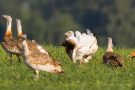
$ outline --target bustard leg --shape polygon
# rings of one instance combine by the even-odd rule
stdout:
[[[80,64],[78,65],[82,65],[84,62],[84,60],[80,60]]]
[[[35,75],[35,80],[38,80],[39,76],[39,71],[37,70],[35,70],[36,76]]]
[[[6,55],[5,58],[6,60],[9,59],[9,55]]]
[[[84,60],[83,59],[84,63],[88,63],[91,58],[92,60],[92,56],[90,55],[86,55],[88,56],[83,58]]]
[[[9,54],[9,59],[11,63],[12,61],[12,54]]]
[[[19,61],[20,63],[21,61],[21,60],[19,56],[20,55],[16,55]]]
[[[88,63],[89,61],[89,59],[84,59],[84,63]]]
[[[73,63],[76,63],[76,60],[73,60]]]

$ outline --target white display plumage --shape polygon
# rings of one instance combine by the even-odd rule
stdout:
[[[72,34],[74,36],[70,37],[70,40],[69,40],[69,36],[66,40],[72,41],[75,41],[76,42],[75,46],[73,50],[72,57],[73,62],[76,63],[77,59],[78,61],[79,59],[80,63],[86,63],[90,60],[88,59],[91,59],[93,54],[97,51],[98,47],[97,43],[97,39],[91,31],[87,29],[87,33],[82,33],[82,35],[79,31],[75,31],[75,33],[76,36],[75,36]],[[74,33],[73,30],[72,32],[73,34]]]
[[[75,35],[77,39],[77,41],[81,41],[80,40],[81,33],[79,31],[75,31]]]

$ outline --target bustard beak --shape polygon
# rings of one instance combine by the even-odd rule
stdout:
[[[64,33],[65,36],[69,36],[68,35],[67,31],[66,33]]]
[[[7,15],[2,15],[3,17],[9,20],[12,20],[11,16]]]
[[[16,19],[16,23],[20,23],[20,19]]]

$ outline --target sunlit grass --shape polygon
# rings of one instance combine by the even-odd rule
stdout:
[[[58,74],[52,74],[45,72],[41,71],[39,80],[37,81],[34,80],[34,72],[23,63],[23,58],[21,63],[19,63],[15,55],[13,58],[14,60],[11,64],[9,61],[6,54],[0,46],[0,89],[3,90],[128,90],[135,89],[135,59],[131,60],[128,56],[129,54],[132,50],[131,49],[121,48],[116,48],[114,49],[115,51],[123,56],[125,61],[125,64],[123,68],[119,68],[109,67],[103,64],[102,61],[102,56],[104,52],[104,48],[100,48],[96,54],[94,55],[92,60],[87,64],[80,66],[78,65],[80,64],[73,64],[72,62],[66,54],[64,48],[60,47],[56,47],[52,45],[45,45],[45,47],[56,60],[60,61],[62,65],[65,72],[65,73],[60,75]]]

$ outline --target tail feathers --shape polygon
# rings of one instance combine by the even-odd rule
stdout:
[[[90,29],[87,29],[87,34],[94,36],[97,40],[98,42],[98,38],[97,35],[93,32],[90,31]]]

